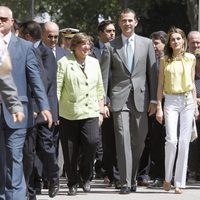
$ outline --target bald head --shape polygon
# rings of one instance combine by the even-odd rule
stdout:
[[[6,17],[13,18],[13,15],[11,9],[5,6],[0,6],[0,11],[1,17]]]
[[[53,22],[46,22],[43,27],[43,31],[42,36],[43,41],[48,47],[53,48],[55,47],[58,41],[59,32],[59,28],[57,24]]]
[[[188,37],[188,44],[189,52],[193,53],[194,55],[195,50],[200,48],[200,32],[198,31],[193,31],[189,32],[187,39]]]
[[[44,25],[45,32],[46,31],[59,31],[59,28],[57,24],[53,22],[46,22]]]
[[[8,34],[10,32],[13,25],[13,16],[12,12],[9,8],[4,6],[0,6],[0,33],[2,33],[4,35]]]

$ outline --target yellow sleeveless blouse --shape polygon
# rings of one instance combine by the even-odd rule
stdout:
[[[164,92],[167,94],[178,94],[188,92],[192,90],[193,88],[193,82],[192,78],[193,68],[192,70],[195,59],[196,59],[194,55],[189,53],[185,53],[184,57],[177,60],[169,61],[168,62],[168,57],[165,57],[164,60]]]

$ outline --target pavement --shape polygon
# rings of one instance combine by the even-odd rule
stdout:
[[[68,196],[67,194],[68,190],[65,179],[61,178],[60,181],[60,190],[58,194],[53,198],[48,197],[48,190],[42,190],[42,194],[41,195],[37,195],[37,200],[200,200],[200,182],[190,181],[187,185],[182,194],[174,194],[174,190],[173,188],[168,192],[164,191],[162,188],[154,189],[150,189],[146,187],[138,187],[136,193],[127,194],[125,195],[121,195],[119,194],[119,190],[114,189],[114,187],[109,187],[105,184],[104,184],[103,180],[98,180],[96,179],[92,181],[91,186],[91,192],[89,193],[84,193],[82,189],[83,188],[79,188],[76,196]]]

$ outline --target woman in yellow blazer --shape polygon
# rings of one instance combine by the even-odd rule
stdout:
[[[60,129],[60,135],[64,158],[65,167],[68,179],[69,195],[76,195],[79,182],[79,175],[82,182],[82,185],[84,192],[90,192],[90,181],[92,174],[96,148],[96,144],[98,139],[99,125],[102,123],[104,110],[104,92],[100,67],[97,59],[89,56],[91,48],[91,37],[83,33],[78,33],[72,38],[71,45],[72,55],[63,58],[58,61],[57,84],[57,91],[59,103]],[[80,157],[79,166],[78,164],[78,160]],[[78,166],[79,170],[77,171]]]

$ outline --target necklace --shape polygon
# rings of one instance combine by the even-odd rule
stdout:
[[[85,67],[85,62],[84,62],[80,64],[80,67],[83,71]]]

